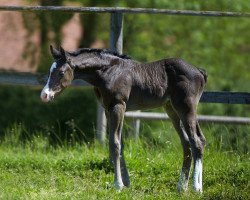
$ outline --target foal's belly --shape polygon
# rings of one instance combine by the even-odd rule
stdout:
[[[166,104],[166,103],[169,99],[169,96],[165,93],[154,93],[147,91],[132,91],[129,98],[127,102],[126,109],[127,111],[138,110],[148,109],[160,107]]]

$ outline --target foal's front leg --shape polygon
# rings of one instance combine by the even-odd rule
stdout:
[[[124,143],[122,137],[121,138],[121,159],[120,157],[121,163],[121,171],[123,184],[127,187],[130,187],[130,180],[128,171],[125,160],[124,153]]]
[[[121,153],[121,133],[124,115],[125,109],[125,105],[121,103],[118,103],[110,108],[108,112],[109,112],[109,147],[110,155],[112,159],[114,167],[114,181],[115,187],[118,191],[122,189],[124,185],[122,180],[121,169],[120,155]]]

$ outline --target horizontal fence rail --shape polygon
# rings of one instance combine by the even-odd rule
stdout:
[[[227,92],[219,91],[221,92],[208,91],[210,92],[206,91],[202,94],[200,101],[200,102],[205,103],[216,103],[233,104],[250,104],[250,93],[244,92]]]
[[[37,74],[32,73],[18,72],[0,72],[0,84],[9,85],[16,85],[35,86],[44,86],[47,81],[48,77],[47,75],[41,74],[35,73]],[[75,80],[72,82],[72,86],[89,86],[91,85],[82,80]]]
[[[250,17],[250,13],[248,12],[232,12],[210,11],[205,11],[183,10],[173,10],[165,9],[143,8],[137,8],[115,7],[83,7],[63,6],[0,6],[0,11],[51,11],[55,12],[58,11],[65,12],[92,13],[92,12],[101,13],[112,13],[116,12],[121,13],[140,14],[144,13],[145,14],[156,14],[175,15],[196,16],[218,17]]]
[[[41,74],[26,73],[20,72],[0,72],[0,84],[11,85],[17,85],[38,86],[44,86],[47,80],[47,75]],[[205,91],[202,95],[200,101],[202,103],[215,103],[234,104],[250,104],[250,93],[238,92],[230,92],[210,91]],[[84,81],[80,80],[74,80],[72,84],[72,86],[91,86],[91,85]]]
[[[230,124],[237,124],[246,125],[250,125],[250,118],[242,117],[223,116],[211,116],[199,115],[198,117],[198,121],[203,122],[217,123]],[[125,117],[135,119],[156,120],[170,120],[170,119],[167,114],[163,113],[144,112],[126,112],[125,115]]]

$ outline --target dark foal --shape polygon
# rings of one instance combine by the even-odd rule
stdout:
[[[108,50],[94,49],[80,49],[74,52],[66,52],[61,47],[59,52],[51,46],[51,53],[55,60],[51,67],[48,81],[41,94],[41,98],[45,103],[51,100],[71,83],[73,79],[82,79],[94,86],[95,93],[105,110],[109,125],[109,148],[114,167],[114,183],[116,188],[120,190],[125,186],[130,186],[130,181],[129,176],[125,162],[124,155],[123,141],[121,136],[125,111],[159,107],[164,106],[167,113],[171,119],[176,130],[180,137],[183,148],[184,158],[179,182],[177,187],[179,191],[184,191],[188,188],[188,183],[192,158],[194,159],[193,188],[197,192],[202,192],[202,159],[204,151],[205,139],[197,120],[197,106],[207,79],[206,72],[189,64],[182,60],[175,58],[165,59],[150,63],[141,63],[133,60],[123,55],[119,55]]]

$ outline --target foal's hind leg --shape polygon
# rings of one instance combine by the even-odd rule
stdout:
[[[199,124],[197,120],[196,127],[197,134],[204,146],[205,146],[206,141],[205,136],[204,136]]]
[[[186,191],[188,187],[188,184],[190,171],[192,159],[191,150],[188,137],[181,125],[181,122],[179,117],[174,109],[170,103],[168,103],[167,105],[166,103],[165,109],[172,122],[174,127],[178,134],[180,138],[183,149],[183,161],[182,170],[180,175],[180,179],[178,183],[177,188],[179,192]]]
[[[194,189],[195,191],[202,192],[202,160],[195,162],[194,171],[194,178],[193,176],[194,182]],[[200,127],[198,121],[196,121],[196,131],[198,132],[196,132],[199,139],[200,146],[204,147],[201,150],[202,156],[204,153],[204,149],[206,141],[205,136],[204,136]]]
[[[187,97],[181,98],[177,98],[175,102],[172,98],[172,103],[180,118],[182,122],[189,139],[190,144],[192,152],[192,156],[194,160],[194,164],[193,183],[193,187],[196,192],[202,192],[202,160],[204,152],[205,143],[205,139],[201,131],[200,130],[196,117],[196,112],[197,102],[196,98],[185,96]]]

